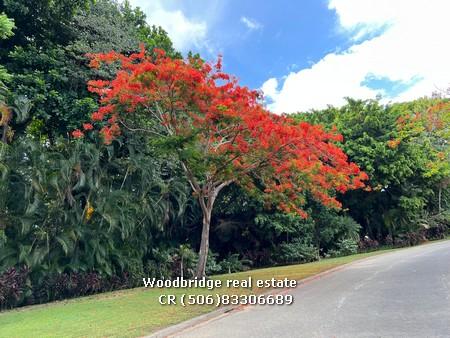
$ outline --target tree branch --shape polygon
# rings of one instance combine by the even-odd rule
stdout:
[[[139,128],[132,128],[126,125],[123,121],[124,120],[119,120],[120,123],[127,129],[134,132],[136,131],[140,131],[153,134],[158,136],[160,137],[164,137],[165,135],[159,133],[149,129]]]

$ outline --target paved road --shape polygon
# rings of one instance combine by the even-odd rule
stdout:
[[[450,337],[450,240],[397,251],[355,263],[343,269],[301,286],[290,292],[295,298],[295,304],[288,306],[254,306],[245,308],[179,333],[176,337],[259,337],[439,337]]]

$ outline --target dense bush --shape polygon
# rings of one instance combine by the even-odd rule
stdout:
[[[358,247],[361,252],[369,251],[377,249],[379,246],[380,245],[378,241],[370,238],[366,235],[358,242]]]
[[[358,242],[354,239],[349,238],[345,239],[341,239],[337,244],[337,248],[335,249],[329,250],[327,254],[331,257],[336,257],[349,255],[357,253],[358,249]]]
[[[394,246],[402,247],[413,246],[420,244],[427,241],[427,240],[423,232],[408,232],[406,233],[402,233],[397,236],[393,242]]]
[[[128,273],[112,276],[103,276],[95,272],[87,272],[57,273],[45,276],[42,280],[33,282],[32,272],[26,268],[17,269],[11,268],[0,274],[0,309],[7,309],[22,305],[39,304],[53,301],[94,294],[101,292],[109,291],[133,287],[138,285],[134,279]],[[142,274],[139,279],[142,281]]]
[[[252,264],[252,261],[248,259],[241,259],[239,258],[239,254],[232,254],[220,262],[221,270],[222,273],[232,273],[237,272],[244,271],[250,268]]]
[[[278,262],[283,263],[290,263],[288,264],[297,263],[302,263],[316,261],[319,257],[319,253],[318,248],[309,243],[306,243],[299,239],[297,239],[292,242],[279,244],[279,251],[275,254]]]
[[[28,283],[27,284],[29,271],[26,267],[20,268],[12,267],[0,274],[0,309],[10,308],[18,305],[22,305],[26,297],[30,295],[30,287]]]
[[[445,236],[449,234],[450,230],[450,212],[446,211],[438,214],[434,216],[430,216],[425,220],[427,220],[425,228],[425,235],[427,239],[441,239],[445,238]]]

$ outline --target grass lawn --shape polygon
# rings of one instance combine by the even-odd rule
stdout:
[[[158,297],[161,293],[168,294],[178,294],[186,293],[186,289],[153,289],[137,288],[128,290],[106,293],[93,296],[46,304],[26,307],[0,313],[0,337],[130,337],[135,337],[145,335],[160,329],[211,311],[216,308],[209,306],[163,306],[158,303]],[[242,279],[251,275],[255,279],[287,278],[299,280],[352,261],[386,252],[387,250],[330,259],[326,259],[312,263],[261,269],[215,277],[223,280],[228,279]],[[223,288],[218,292],[231,293],[250,292],[250,290],[241,290]],[[202,293],[207,294],[209,290],[199,289],[192,290],[188,293]],[[216,289],[211,293],[217,293]]]

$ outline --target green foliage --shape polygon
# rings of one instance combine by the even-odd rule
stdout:
[[[198,257],[196,253],[192,250],[189,244],[181,244],[177,250],[177,257],[179,261],[180,265],[180,271],[179,273],[182,278],[190,277],[194,276],[194,270]]]
[[[277,236],[285,234],[287,236],[294,236],[301,237],[305,238],[312,234],[313,225],[311,220],[306,220],[294,214],[276,213],[272,214],[262,213],[255,216],[255,224],[261,228],[264,231],[268,233],[273,233]],[[310,240],[313,238],[309,238]]]
[[[9,39],[7,44],[0,54],[0,63],[5,65],[11,77],[11,88],[15,88],[14,92],[10,93],[8,101],[12,102],[21,97],[26,97],[31,103],[29,119],[20,122],[16,121],[13,127],[18,135],[24,132],[31,118],[45,121],[45,131],[51,142],[58,136],[67,136],[70,131],[79,127],[80,121],[86,121],[97,106],[92,94],[88,93],[86,84],[89,79],[114,76],[115,68],[111,67],[94,72],[88,65],[86,54],[113,51],[127,54],[138,50],[140,42],[144,42],[150,50],[156,47],[165,49],[173,55],[177,55],[166,32],[156,27],[150,28],[145,20],[143,13],[111,0],[100,0],[91,3],[85,0],[69,1],[38,1],[23,0],[5,2],[3,10],[16,21],[15,37]]]
[[[145,267],[145,271],[148,277],[153,277],[163,279],[170,279],[172,276],[171,264],[173,263],[172,250],[168,250],[163,248],[154,248],[151,252],[152,259],[147,260]]]
[[[213,252],[209,251],[208,255],[208,259],[206,265],[206,271],[207,275],[221,274],[238,272],[248,270],[251,265],[252,265],[252,261],[248,259],[240,259],[238,254],[232,254],[222,260],[218,260],[218,254]]]
[[[73,32],[74,38],[72,42],[67,46],[67,50],[77,59],[82,63],[86,63],[84,55],[87,53],[94,53],[107,52],[113,50],[127,53],[128,52],[136,51],[140,41],[138,37],[138,29],[135,24],[126,18],[118,4],[109,0],[99,0],[90,6],[89,10],[82,11],[73,17]]]
[[[331,257],[335,257],[351,255],[357,253],[358,249],[358,242],[354,239],[349,238],[347,239],[341,239],[337,244],[337,248],[335,249],[329,250],[327,255]]]
[[[252,261],[247,259],[241,259],[239,258],[239,254],[236,253],[229,256],[220,262],[222,272],[225,273],[231,273],[243,271],[247,270],[252,265]]]
[[[416,223],[425,209],[436,213],[438,193],[442,196],[443,180],[448,179],[448,158],[439,155],[444,151],[441,146],[447,144],[441,133],[446,129],[428,128],[429,110],[434,105],[438,104],[443,100],[431,99],[422,99],[407,103],[400,103],[384,106],[375,101],[361,101],[349,99],[347,104],[340,108],[329,108],[323,111],[316,111],[309,114],[297,114],[295,118],[324,124],[328,128],[336,127],[344,137],[344,141],[341,145],[352,161],[356,162],[370,177],[371,192],[358,191],[350,192],[341,198],[353,218],[363,226],[363,234],[381,241],[389,235],[394,242],[398,234],[418,231]],[[443,109],[441,119],[445,120],[450,114]]]
[[[53,44],[62,44],[71,39],[71,21],[76,13],[83,9],[87,8],[89,0],[5,0],[0,3],[0,12],[5,12],[6,15],[14,20],[16,27],[14,38],[8,41],[8,46],[26,46],[31,40],[38,46],[46,47]]]
[[[0,15],[0,39],[5,39],[14,35],[13,30],[15,28],[14,21],[6,16],[3,12]]]
[[[279,249],[277,255],[279,261],[290,264],[295,263],[313,262],[319,258],[319,252],[317,247],[300,239],[297,239],[292,242],[287,243],[283,243],[279,245]]]
[[[217,261],[218,254],[216,254],[210,251],[208,251],[208,256],[206,264],[206,275],[213,275],[218,274],[222,272],[222,268],[221,264]]]
[[[175,223],[182,214],[188,197],[186,185],[175,178],[166,164],[150,160],[151,156],[141,144],[133,144],[132,140],[120,146],[99,147],[91,143],[57,140],[52,147],[38,140],[20,139],[4,153],[5,172],[0,183],[0,221],[2,232],[0,263],[0,272],[14,265],[26,265],[32,270],[33,280],[37,283],[43,276],[53,273],[87,271],[93,270],[105,275],[117,275],[127,271],[136,282],[142,276],[145,257],[155,253],[149,252],[155,236],[161,233],[167,223]]]
[[[326,252],[337,249],[338,243],[344,240],[350,240],[357,243],[359,239],[359,234],[361,227],[354,219],[349,216],[337,214],[335,211],[316,205],[315,210],[315,242],[320,248],[322,252]]]

